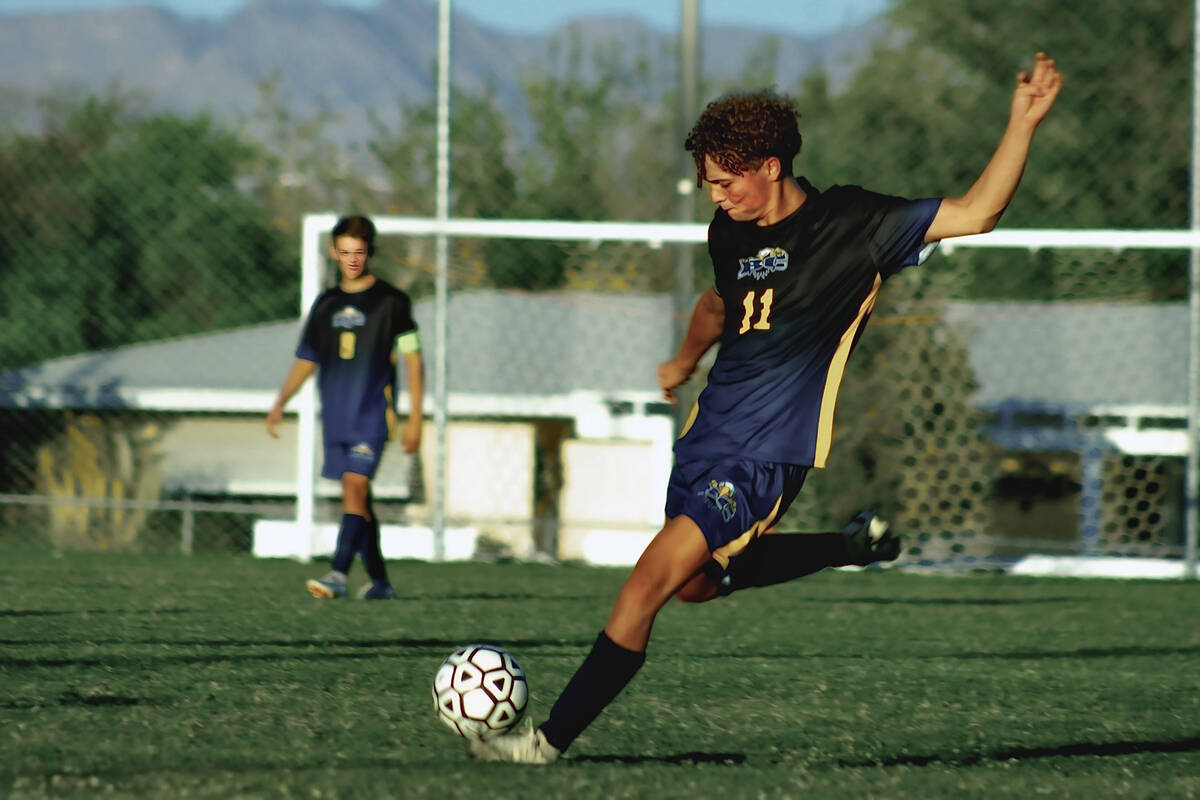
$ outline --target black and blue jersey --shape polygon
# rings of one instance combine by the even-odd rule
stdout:
[[[800,178],[807,199],[792,215],[768,227],[734,220],[718,208],[709,227],[708,243],[715,274],[714,287],[724,302],[725,316],[719,351],[704,388],[675,448],[677,457],[736,456],[755,460],[824,467],[831,446],[835,403],[847,359],[870,316],[882,282],[903,267],[917,263],[925,235],[938,210],[941,199],[908,200],[874,193],[855,186],[835,186],[822,193]]]
[[[377,278],[374,284],[361,292],[348,293],[336,287],[327,290],[316,299],[309,314],[296,350],[296,357],[319,364],[318,379],[321,398],[323,435],[326,442],[384,442],[388,437],[386,412],[390,399],[395,396],[395,368],[391,360],[396,337],[418,328],[412,316],[410,299],[404,292]]]

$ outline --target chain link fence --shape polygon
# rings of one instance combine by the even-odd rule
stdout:
[[[301,220],[310,211],[425,217],[434,214],[436,113],[433,102],[405,101],[390,124],[377,116],[369,140],[351,148],[335,141],[328,117],[290,115],[285,97],[266,84],[260,111],[238,119],[155,110],[154,100],[123,91],[43,98],[37,127],[0,136],[0,415],[0,535],[64,547],[251,550],[256,520],[290,518],[296,509],[296,427],[270,440],[260,424],[292,357],[299,326]],[[910,564],[983,564],[1033,551],[1177,556],[1181,553],[1187,420],[1188,258],[1183,249],[963,248],[891,280],[845,376],[830,468],[813,474],[784,525],[796,529],[836,528],[861,507],[877,508],[905,531]],[[703,245],[468,235],[450,239],[445,437],[429,429],[420,456],[405,460],[394,445],[376,487],[384,523],[429,526],[437,469],[444,469],[446,525],[475,530],[478,552],[593,558],[592,533],[620,543],[657,526],[678,412],[659,400],[654,373],[711,272]],[[1102,3],[1059,15],[1031,42],[1024,20],[1045,17],[1043,5],[900,1],[835,63],[811,64],[799,78],[779,79],[789,42],[765,33],[744,43],[740,66],[724,69],[723,31],[700,24],[699,95],[772,84],[797,98],[805,144],[795,168],[820,187],[844,182],[911,197],[961,194],[979,174],[1002,131],[1014,76],[1040,47],[1058,59],[1068,84],[1037,140],[1023,184],[1001,227],[1032,229],[1184,229],[1188,222],[1192,18],[1182,3]],[[672,37],[595,39],[569,29],[556,36],[552,68],[513,67],[524,94],[518,110],[483,85],[455,85],[451,98],[451,216],[457,219],[680,221],[680,188],[693,179],[680,144],[693,114],[680,113],[679,46]],[[372,268],[413,296],[425,338],[427,372],[434,366],[436,247],[430,235],[383,235]],[[337,486],[318,485],[317,519],[337,519]],[[700,195],[685,222],[704,223],[711,211]]]

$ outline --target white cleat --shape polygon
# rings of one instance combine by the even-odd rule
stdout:
[[[346,597],[346,585],[344,575],[335,571],[331,571],[321,579],[311,579],[307,581],[306,587],[312,596],[317,599],[334,599]]]
[[[504,734],[486,739],[470,739],[469,754],[478,760],[503,762],[532,765],[546,765],[554,762],[561,753],[549,743],[540,729],[534,729],[531,721],[519,728]]]

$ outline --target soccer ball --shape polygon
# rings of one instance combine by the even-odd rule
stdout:
[[[432,693],[438,718],[452,730],[465,738],[483,739],[504,733],[518,722],[524,714],[528,699],[528,688],[525,673],[513,656],[498,646],[489,644],[471,644],[460,648],[447,657],[435,674]]]

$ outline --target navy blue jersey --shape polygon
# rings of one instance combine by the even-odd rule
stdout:
[[[925,234],[939,209],[940,199],[910,200],[877,194],[854,186],[834,186],[822,194],[800,178],[807,200],[792,215],[769,227],[734,220],[718,208],[709,227],[708,242],[715,275],[714,288],[724,302],[725,319],[718,355],[675,450],[678,457],[731,456],[808,466],[824,467],[831,446],[834,409],[846,361],[870,314],[882,282],[904,266],[917,262]]]
[[[377,279],[369,289],[355,293],[347,293],[336,287],[327,290],[313,303],[296,350],[296,358],[316,362],[319,366],[318,379],[321,397],[323,434],[326,442],[383,442],[388,438],[386,414],[389,398],[395,396],[395,368],[391,360],[396,337],[417,328],[411,312],[411,301],[406,294],[382,280]]]

